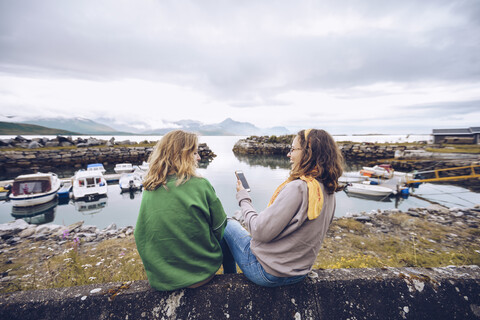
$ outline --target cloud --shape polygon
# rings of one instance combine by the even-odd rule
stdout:
[[[475,0],[457,1],[436,0],[387,2],[378,0],[366,1],[221,1],[102,1],[19,0],[0,2],[0,79],[0,108],[17,108],[19,113],[36,111],[40,105],[45,112],[54,114],[67,105],[83,116],[95,116],[95,110],[101,110],[110,117],[118,117],[120,121],[157,122],[193,118],[209,123],[229,117],[236,120],[271,125],[293,125],[329,119],[346,120],[384,118],[379,109],[388,109],[388,113],[395,114],[402,105],[412,112],[411,106],[424,110],[428,105],[434,110],[443,103],[480,100],[480,92],[465,87],[479,87],[480,81],[480,2]],[[301,110],[297,116],[287,116],[290,109]],[[20,86],[27,84],[30,90],[26,91]],[[356,121],[352,127],[364,122]],[[278,119],[271,117],[273,111]]]

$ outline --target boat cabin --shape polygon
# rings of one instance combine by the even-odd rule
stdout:
[[[15,196],[42,193],[48,192],[51,188],[51,183],[49,177],[36,177],[34,178],[16,179],[13,183],[12,190],[12,194]]]

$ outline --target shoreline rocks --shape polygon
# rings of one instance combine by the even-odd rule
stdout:
[[[133,234],[134,230],[134,226],[127,226],[119,228],[113,223],[102,229],[92,225],[84,225],[84,221],[80,221],[67,226],[51,224],[31,225],[20,218],[8,223],[0,224],[0,249],[17,244],[25,240],[44,241],[59,241],[78,238],[85,242],[97,243],[107,239],[118,238],[123,238]],[[406,211],[402,211],[397,209],[374,210],[370,212],[364,212],[348,213],[342,217],[334,217],[334,220],[345,219],[351,219],[365,223],[369,223],[376,228],[377,232],[392,233],[394,230],[386,223],[384,218],[392,214],[404,213],[414,217],[421,217],[430,222],[434,222],[446,226],[463,226],[476,229],[480,227],[480,203],[471,208],[447,208],[436,205],[428,207],[410,208]]]

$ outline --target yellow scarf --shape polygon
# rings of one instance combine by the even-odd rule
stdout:
[[[317,179],[310,176],[302,176],[299,178],[307,183],[308,193],[308,219],[311,220],[316,219],[320,215],[324,202],[322,190],[320,184]],[[269,206],[273,203],[280,192],[289,181],[287,180],[281,184],[275,191],[268,205]]]

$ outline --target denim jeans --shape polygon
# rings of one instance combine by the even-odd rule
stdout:
[[[292,284],[302,281],[306,276],[306,275],[287,277],[277,277],[266,272],[250,249],[250,245],[251,237],[246,229],[244,229],[238,221],[229,218],[224,233],[224,239],[228,246],[235,261],[248,279],[261,286],[272,287],[280,286]],[[224,269],[225,267],[225,257],[224,259]]]

